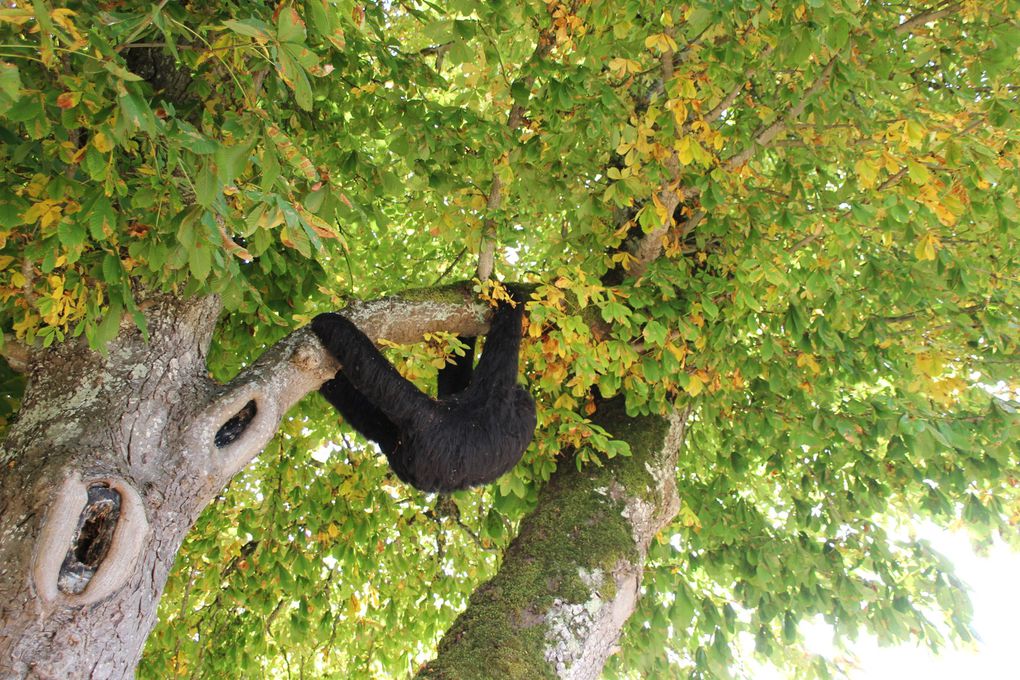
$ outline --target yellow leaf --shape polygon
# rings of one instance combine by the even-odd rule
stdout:
[[[273,208],[262,213],[259,217],[257,221],[258,226],[263,229],[272,229],[283,223],[285,218],[282,212],[279,208]]]
[[[656,191],[652,196],[654,208],[660,224],[667,224],[672,225],[674,221],[672,213],[665,206],[660,199],[659,195]]]
[[[41,319],[33,313],[29,313],[21,320],[12,324],[17,337],[21,338],[25,335],[26,331],[37,327]]]
[[[672,112],[677,126],[682,126],[685,122],[688,114],[688,110],[685,102],[681,99],[669,99],[666,104],[666,108]]]
[[[915,184],[920,185],[927,184],[930,179],[930,174],[927,168],[923,164],[909,159],[907,162],[908,173],[910,178]]]
[[[680,512],[678,516],[685,527],[691,528],[696,532],[702,528],[702,525],[698,516],[686,503],[683,503]]]
[[[863,157],[855,163],[854,168],[859,180],[860,185],[864,188],[872,188],[877,184],[878,168],[874,161],[866,157]]]
[[[931,377],[935,377],[940,376],[943,372],[945,364],[945,358],[941,353],[935,352],[929,352],[920,352],[915,355],[915,367],[918,373]]]
[[[628,60],[619,57],[610,60],[607,67],[619,77],[625,76],[627,72],[627,64]]]
[[[31,10],[25,9],[5,9],[0,12],[0,23],[5,22],[20,26],[34,19],[34,14]]]
[[[682,78],[677,79],[676,90],[681,97],[688,99],[697,99],[698,95],[694,80],[690,78]]]
[[[677,48],[675,41],[668,35],[664,33],[649,35],[645,40],[644,44],[647,49],[656,49],[661,52],[665,52],[671,50],[675,51]]]
[[[957,220],[957,217],[952,210],[949,209],[948,206],[942,203],[938,203],[931,206],[940,222],[941,223],[946,226],[951,226],[955,224]]]
[[[302,218],[315,233],[321,238],[331,239],[338,238],[339,234],[334,227],[318,216],[305,209],[300,203],[291,203]]]
[[[808,367],[812,373],[816,374],[816,375],[821,373],[821,368],[814,356],[806,353],[802,353],[798,355],[796,362],[798,367]]]
[[[113,144],[103,132],[97,132],[92,139],[93,146],[101,153],[109,153],[113,148]]]
[[[22,216],[23,220],[28,223],[32,223],[38,220],[41,227],[45,228],[49,226],[60,219],[62,211],[62,207],[54,201],[47,199],[33,204]]]
[[[701,393],[704,387],[704,383],[698,374],[691,374],[689,377],[689,381],[687,385],[684,389],[690,396],[695,397]]]
[[[905,127],[905,136],[908,145],[916,148],[921,146],[927,133],[926,129],[919,123],[913,120],[907,120]]]
[[[692,142],[690,137],[684,137],[676,142],[675,146],[677,153],[678,159],[682,164],[687,165],[693,161],[693,155]]]
[[[937,250],[941,248],[941,242],[935,234],[928,232],[918,240],[914,250],[915,257],[919,260],[926,261],[931,261],[935,259]]]
[[[893,174],[897,173],[900,169],[900,162],[894,155],[887,153],[882,153],[882,162],[885,169],[888,173]]]

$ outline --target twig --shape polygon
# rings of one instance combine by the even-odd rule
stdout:
[[[737,85],[710,111],[704,117],[706,120],[713,121],[718,119],[726,109],[730,107],[743,89],[745,83],[755,76],[757,72],[757,68],[750,68]],[[762,51],[758,58],[763,59],[768,57],[775,48],[770,44],[766,49]]]
[[[950,137],[944,142],[936,147],[933,152],[937,152],[946,146],[950,140],[958,140],[960,136],[968,134],[981,125],[984,121],[983,117],[979,116],[965,126],[959,133]],[[814,242],[822,237],[822,232],[818,231],[804,237],[788,248],[787,252],[791,254]],[[896,184],[907,172],[907,167],[905,166],[878,185],[877,191],[883,191]],[[838,219],[842,220],[852,214],[852,209],[847,209]]]
[[[936,20],[948,14],[957,9],[957,4],[953,2],[943,4],[942,8],[923,12],[900,23],[896,28],[896,33],[901,33],[908,32],[918,25],[922,25]]]
[[[145,30],[153,23],[156,14],[162,11],[162,10],[169,0],[161,0],[160,4],[142,21],[122,44],[115,48],[115,51],[119,53],[130,46],[133,41]]]
[[[453,269],[461,260],[468,250],[469,249],[465,246],[455,257],[453,261],[449,265],[437,278],[432,285],[439,285],[442,281]]]

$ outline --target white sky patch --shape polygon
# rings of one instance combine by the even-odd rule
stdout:
[[[975,553],[965,532],[951,532],[926,522],[917,527],[917,537],[930,541],[933,547],[955,565],[957,575],[969,588],[974,611],[973,625],[980,639],[972,648],[957,649],[950,646],[944,647],[937,656],[924,645],[881,646],[875,636],[863,635],[849,647],[859,665],[848,674],[849,680],[902,680],[907,677],[927,680],[1010,680],[1020,677],[1020,632],[1020,555],[1001,543],[996,543],[984,557]],[[831,628],[820,620],[800,627],[809,651],[831,658],[843,654],[832,642]],[[771,668],[752,663],[753,677],[760,680],[779,680],[788,677]]]
[[[1020,649],[1017,618],[1020,611],[1020,556],[1001,543],[994,545],[986,557],[979,556],[971,548],[970,541],[964,533],[944,530],[929,524],[918,528],[919,537],[928,539],[936,549],[953,562],[958,577],[969,586],[974,609],[974,627],[980,639],[974,649],[944,649],[937,657],[926,648],[907,645],[896,647],[879,647],[875,639],[861,639],[855,647],[861,666],[852,678],[881,680],[887,678],[922,677],[926,680],[958,680],[965,678],[988,680],[1020,677]]]

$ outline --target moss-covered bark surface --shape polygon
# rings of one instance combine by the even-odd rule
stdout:
[[[658,416],[628,417],[619,403],[604,404],[593,419],[617,438],[629,442],[633,456],[611,460],[603,467],[587,466],[582,472],[566,460],[541,493],[536,508],[522,523],[518,537],[510,545],[499,573],[473,594],[468,607],[445,636],[436,659],[421,671],[419,678],[446,679],[491,678],[561,678],[582,655],[589,635],[606,635],[598,619],[620,612],[618,590],[622,582],[635,590],[622,599],[633,601],[648,538],[635,529],[636,508],[675,508],[656,473],[663,465],[673,466],[678,438],[669,436],[671,420]],[[611,633],[613,640],[619,633],[619,622]]]

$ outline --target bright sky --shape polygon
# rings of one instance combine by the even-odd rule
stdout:
[[[981,639],[974,649],[944,649],[937,657],[926,648],[907,645],[896,647],[880,647],[874,638],[863,638],[853,647],[861,667],[849,676],[854,680],[900,680],[906,676],[928,680],[991,680],[1020,678],[1020,555],[1001,544],[994,546],[987,556],[977,556],[964,533],[952,533],[928,524],[918,530],[919,537],[928,539],[935,548],[955,564],[957,574],[971,589],[971,599],[974,606],[974,626]],[[822,625],[813,630],[802,629],[814,651],[828,655],[834,650]]]
[[[849,674],[850,680],[900,680],[907,678],[930,680],[1020,680],[1020,555],[1001,544],[995,546],[983,557],[974,553],[965,534],[950,532],[929,524],[917,528],[918,537],[929,540],[932,546],[955,564],[957,576],[969,586],[974,611],[973,624],[981,639],[973,649],[944,648],[937,657],[925,646],[880,647],[874,637],[861,637],[852,649],[860,666]],[[838,655],[846,656],[832,644],[830,627],[822,621],[815,625],[801,625],[801,631],[810,650],[831,658]],[[748,659],[748,669],[756,680],[786,680],[786,676],[769,666],[760,666]],[[747,652],[753,648],[753,641],[748,639]]]

